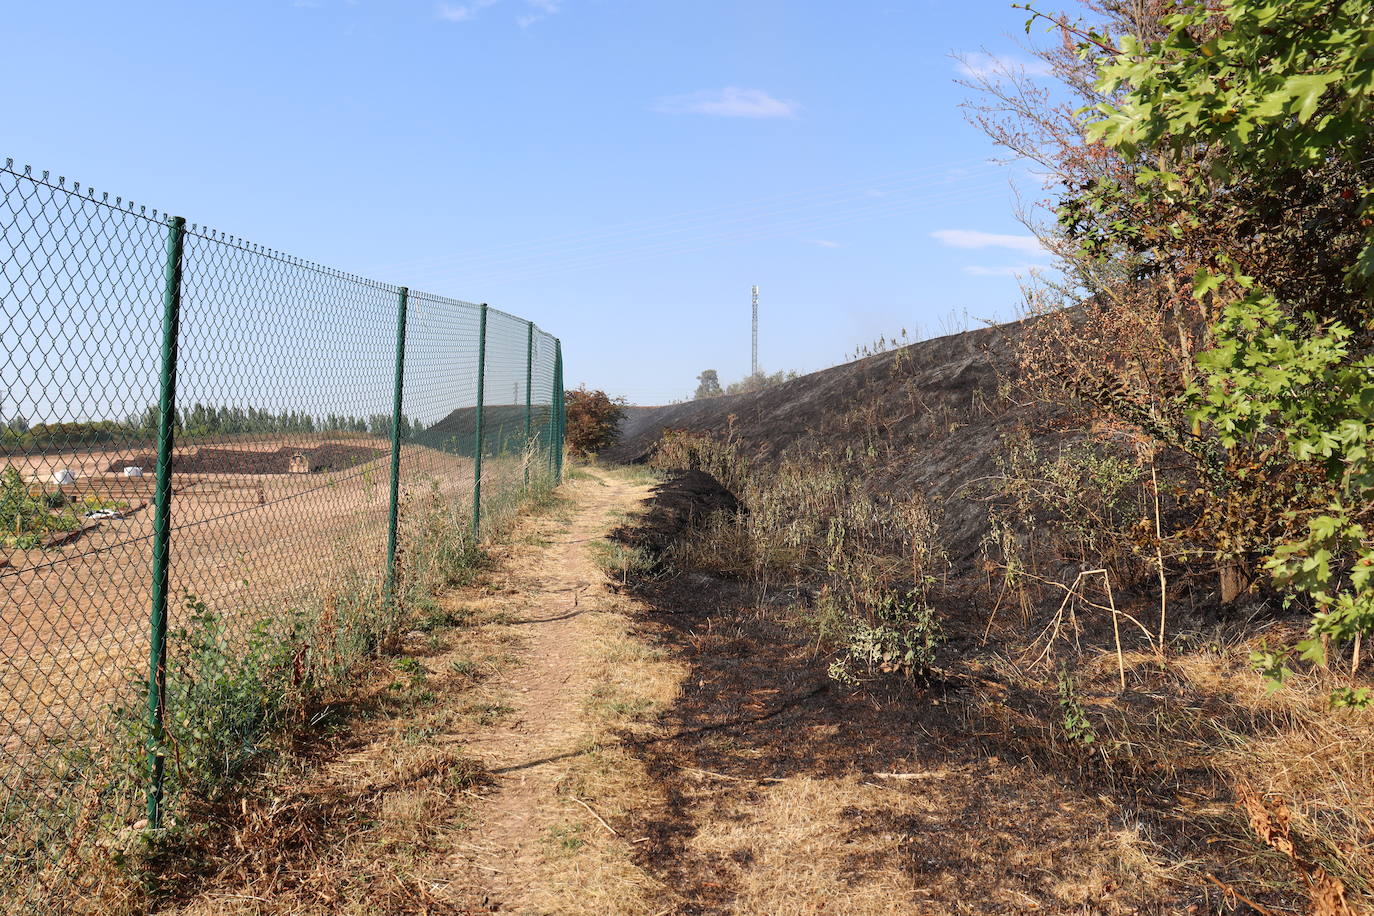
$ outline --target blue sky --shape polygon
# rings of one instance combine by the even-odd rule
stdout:
[[[1037,193],[1024,171],[988,164],[995,151],[961,114],[958,53],[1026,58],[1018,44],[1025,16],[1004,0],[815,2],[684,0],[251,0],[193,2],[6,3],[0,76],[8,88],[1,154],[284,251],[377,279],[480,302],[529,318],[563,339],[569,387],[583,382],[646,404],[688,395],[701,368],[716,368],[727,382],[749,371],[749,286],[761,286],[761,361],[765,369],[812,370],[834,364],[860,345],[903,328],[937,332],[951,313],[1006,319],[1018,310],[1017,270],[1046,261],[1014,217],[1012,183]]]

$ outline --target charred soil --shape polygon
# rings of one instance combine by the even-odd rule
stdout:
[[[1257,855],[1235,788],[1249,776],[1233,751],[1245,741],[1263,742],[1279,735],[1242,670],[1222,670],[1196,655],[1159,656],[1138,649],[1112,655],[1113,627],[1103,618],[1075,621],[1074,639],[1092,656],[1071,675],[1026,662],[1040,649],[1008,621],[996,623],[962,585],[934,594],[946,636],[933,680],[925,687],[895,675],[839,684],[828,675],[830,648],[816,633],[816,591],[795,584],[766,591],[743,577],[681,566],[678,545],[703,534],[701,520],[735,508],[733,495],[700,471],[666,480],[637,523],[620,528],[612,537],[663,559],[654,571],[628,584],[643,611],[637,632],[688,666],[677,702],[659,717],[664,739],[633,746],[662,791],[662,806],[639,831],[652,839],[638,847],[636,861],[681,895],[683,913],[1195,913],[1240,914],[1284,911],[1301,898],[1300,875],[1271,850]]]
[[[679,699],[659,720],[671,737],[636,748],[664,792],[665,808],[641,831],[652,837],[635,860],[667,881],[685,900],[682,913],[1170,913],[1188,906],[1152,874],[1121,875],[1111,853],[1124,847],[1148,861],[1135,812],[998,744],[977,728],[980,684],[987,676],[968,666],[946,672],[925,690],[897,677],[851,687],[831,681],[813,635],[788,618],[798,594],[762,595],[748,583],[698,571],[660,572],[636,583],[632,591],[651,610],[639,618],[641,636],[665,646],[689,666]],[[613,536],[652,551],[690,533],[692,521],[734,500],[699,472],[663,483],[639,526],[623,527]],[[975,634],[953,633],[947,652],[953,658]]]

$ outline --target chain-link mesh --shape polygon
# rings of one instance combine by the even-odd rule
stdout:
[[[292,710],[341,683],[394,634],[409,606],[464,574],[483,527],[502,522],[529,488],[546,487],[559,475],[561,396],[556,340],[524,320],[483,306],[410,291],[304,262],[7,164],[0,170],[0,459],[0,792],[0,883],[32,891],[55,871],[79,872],[82,851],[112,834],[182,814],[186,797],[230,782]],[[166,485],[165,650],[157,621],[157,494]],[[159,448],[160,423],[172,434],[172,446]],[[480,463],[480,505],[472,501]]]

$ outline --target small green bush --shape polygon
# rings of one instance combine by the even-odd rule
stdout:
[[[855,683],[866,677],[895,673],[922,684],[928,684],[933,676],[936,649],[943,641],[943,633],[933,610],[916,595],[900,596],[887,592],[862,616],[853,616],[843,641],[842,654],[830,667],[830,677],[845,683]]]
[[[66,497],[60,492],[34,497],[30,495],[28,485],[15,467],[7,467],[0,475],[0,545],[21,549],[33,549],[39,547],[45,538],[51,534],[76,530],[80,525],[80,519],[74,510],[57,511],[67,506]]]
[[[1059,674],[1058,683],[1059,704],[1061,709],[1061,728],[1070,741],[1086,747],[1097,741],[1097,735],[1078,696],[1076,681],[1064,667]]]

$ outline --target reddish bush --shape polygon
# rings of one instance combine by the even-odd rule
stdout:
[[[593,455],[611,446],[618,439],[620,422],[627,402],[624,398],[611,398],[602,390],[587,390],[585,385],[565,393],[566,413],[566,439],[568,448],[573,454],[585,457]]]

